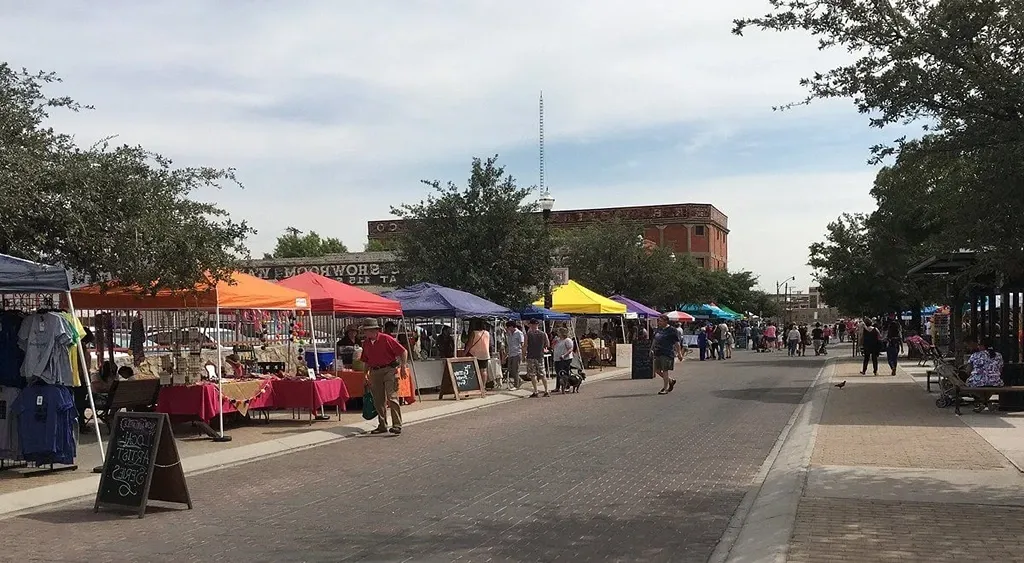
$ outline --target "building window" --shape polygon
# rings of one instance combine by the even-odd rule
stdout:
[[[697,262],[700,267],[703,268],[705,267],[705,258],[703,257],[697,257]]]
[[[704,236],[705,234],[705,230],[704,226],[696,226],[694,232],[695,236]]]

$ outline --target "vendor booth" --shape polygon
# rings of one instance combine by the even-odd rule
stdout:
[[[626,306],[627,312],[635,314],[638,319],[656,319],[662,314],[655,309],[622,295],[612,295],[610,299]]]
[[[87,362],[82,340],[86,334],[81,324],[76,322],[74,304],[67,271],[61,267],[46,265],[0,254],[0,418],[17,424],[0,425],[0,432],[7,433],[0,449],[0,470],[28,468],[27,476],[57,471],[77,469],[79,417],[84,414],[84,404],[79,409],[69,408],[58,417],[30,416],[31,412],[46,401],[68,405],[79,402],[79,395],[92,412],[96,412]],[[48,360],[35,363],[39,370],[23,365],[26,359],[18,340],[27,322],[30,328],[27,332],[28,345],[48,349]],[[21,440],[20,435],[69,436],[73,440]],[[97,423],[94,427],[101,460],[105,452]]]
[[[431,331],[430,337],[436,339],[441,334],[434,334],[435,330],[448,330],[454,333],[453,338],[461,333],[459,325],[463,319],[489,319],[493,331],[495,319],[515,318],[515,313],[509,309],[477,296],[466,292],[430,283],[421,283],[382,294],[385,297],[399,302],[406,319],[423,319],[424,323],[413,323],[418,327],[422,326]],[[416,384],[418,389],[440,388],[442,381],[446,362],[444,357],[432,357],[416,363]],[[496,339],[491,339],[491,359],[497,358]],[[493,381],[495,368],[491,367],[487,379]],[[500,376],[500,366],[496,369]]]
[[[253,380],[250,373],[236,374],[236,379],[225,381],[223,370],[224,354],[222,310],[310,311],[309,295],[239,272],[233,272],[228,280],[197,284],[194,288],[186,290],[161,289],[154,292],[112,284],[87,286],[73,291],[72,296],[82,309],[113,311],[199,310],[213,313],[216,353],[204,362],[201,351],[184,353],[180,359],[173,353],[169,360],[175,375],[188,375],[189,379],[175,378],[173,384],[160,386],[157,410],[176,417],[196,420],[205,432],[218,441],[227,441],[231,438],[224,435],[223,416],[225,412],[239,412],[244,415],[248,410],[278,408],[303,408],[313,412],[326,404],[343,404],[348,394],[340,380],[328,380],[315,377],[315,369],[309,377],[296,377],[296,373],[276,373],[286,377],[280,380],[268,374]],[[215,415],[219,420],[219,431],[214,433],[208,424]],[[202,375],[198,382],[191,381],[197,371]],[[275,383],[283,381],[275,390]]]
[[[282,286],[306,293],[310,297],[312,313],[316,317],[327,317],[332,345],[327,349],[319,352],[315,359],[307,353],[307,362],[311,368],[314,363],[319,364],[319,369],[343,380],[350,398],[362,398],[364,390],[364,373],[355,350],[339,350],[333,344],[333,340],[340,336],[339,319],[369,317],[403,318],[403,310],[399,302],[363,290],[313,272],[307,272],[277,282]],[[399,375],[399,396],[408,403],[415,402],[415,367]]]
[[[559,286],[552,291],[552,310],[580,317],[616,317],[620,318],[621,336],[617,334],[612,337],[604,334],[595,342],[597,358],[601,361],[609,361],[614,362],[618,355],[618,344],[614,348],[608,340],[613,340],[620,337],[623,347],[626,340],[625,327],[623,322],[628,311],[626,305],[603,296],[587,288],[573,280],[569,280],[567,284]],[[573,328],[574,334],[586,334],[586,330]],[[543,305],[543,298],[533,304],[537,305]],[[586,324],[586,319],[579,321]]]

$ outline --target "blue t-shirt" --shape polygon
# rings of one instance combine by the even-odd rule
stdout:
[[[671,357],[675,356],[675,344],[681,344],[681,342],[678,330],[674,327],[668,326],[668,327],[656,329],[653,336],[653,351],[656,356]]]
[[[17,416],[20,446],[25,459],[40,462],[72,463],[75,456],[74,425],[77,417],[73,396],[66,387],[54,385],[31,385],[24,389],[15,402],[15,409]]]

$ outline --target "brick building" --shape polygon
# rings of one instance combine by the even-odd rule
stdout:
[[[552,228],[571,228],[616,219],[643,223],[645,239],[656,245],[667,247],[677,254],[692,256],[703,268],[718,270],[727,268],[728,258],[728,218],[711,204],[676,204],[558,211],[551,212],[550,223]],[[399,219],[368,221],[368,239],[385,241],[403,230],[403,221]]]

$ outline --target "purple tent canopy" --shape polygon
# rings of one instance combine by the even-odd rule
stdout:
[[[627,308],[627,312],[637,314],[638,317],[643,318],[654,318],[659,317],[662,313],[650,307],[640,303],[622,295],[614,295],[609,298],[628,307]]]
[[[473,317],[512,317],[516,314],[508,309],[473,294],[430,283],[421,283],[415,285],[382,294],[382,296],[399,302],[406,317],[456,317],[460,318]]]

